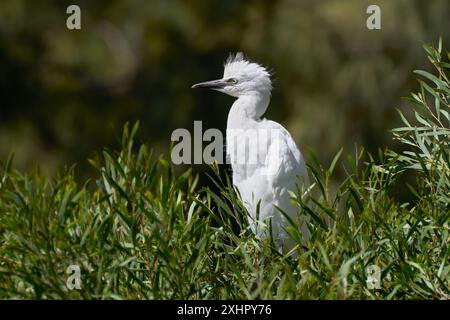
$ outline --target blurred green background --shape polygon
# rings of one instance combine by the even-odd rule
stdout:
[[[354,150],[354,145],[364,145],[370,152],[391,143],[389,130],[400,122],[394,107],[402,107],[401,97],[418,88],[411,70],[431,68],[421,47],[421,41],[435,43],[441,35],[445,44],[450,43],[450,0],[397,0],[375,1],[354,0],[292,1],[211,1],[207,0],[179,1],[47,1],[1,0],[0,5],[0,159],[4,159],[14,150],[16,167],[33,170],[38,164],[46,173],[53,174],[64,165],[78,163],[78,174],[83,177],[91,175],[87,158],[105,146],[116,147],[124,122],[141,121],[140,139],[149,142],[158,154],[168,151],[172,130],[182,127],[193,130],[193,120],[203,120],[203,129],[212,128],[225,129],[228,109],[234,99],[218,93],[192,90],[191,85],[197,82],[218,78],[222,73],[223,63],[229,52],[242,51],[250,58],[267,66],[274,72],[273,100],[265,116],[280,122],[287,127],[300,147],[314,149],[322,162],[327,164],[342,145],[347,153]],[[82,30],[72,32],[66,28],[66,7],[71,4],[79,4],[82,12]],[[381,6],[382,30],[366,29],[366,9],[371,3]]]

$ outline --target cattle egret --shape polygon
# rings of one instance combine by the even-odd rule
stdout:
[[[263,66],[247,60],[242,53],[231,54],[225,63],[223,79],[204,82],[193,85],[192,88],[208,88],[222,92],[236,98],[228,114],[226,140],[226,153],[232,168],[232,180],[245,207],[249,213],[251,230],[262,238],[268,237],[271,225],[272,235],[279,251],[291,250],[296,243],[290,235],[288,228],[291,224],[284,214],[289,215],[293,220],[299,223],[303,241],[308,241],[309,235],[305,222],[299,218],[299,209],[292,205],[289,191],[297,191],[296,185],[305,188],[309,185],[306,167],[302,155],[288,131],[281,125],[273,121],[262,118],[269,104],[272,86],[269,72]]]

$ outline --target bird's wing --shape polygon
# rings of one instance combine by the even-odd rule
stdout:
[[[267,186],[266,188],[271,194],[271,204],[264,210],[273,213],[272,225],[273,231],[278,242],[284,243],[289,247],[295,243],[286,229],[290,224],[284,216],[273,211],[273,204],[281,209],[295,221],[298,217],[298,209],[292,205],[289,191],[296,192],[297,185],[307,187],[309,183],[306,167],[304,160],[292,137],[286,129],[276,122],[265,120],[266,122],[263,126],[269,128],[272,133],[270,143],[266,157],[265,166]],[[301,223],[302,234],[306,239],[308,235],[306,224]]]
[[[295,191],[295,184],[300,182],[306,185],[309,184],[305,162],[293,139],[287,130],[282,126],[274,121],[264,120],[265,122],[264,126],[270,128],[272,133],[270,146],[267,153],[265,166],[267,171],[269,181],[274,187],[281,186],[286,187]]]

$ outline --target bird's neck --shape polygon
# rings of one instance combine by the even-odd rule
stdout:
[[[270,101],[270,93],[255,93],[255,94],[240,96],[233,104],[229,112],[228,119],[227,128],[233,128],[240,127],[244,123],[248,121],[259,121],[267,109]]]

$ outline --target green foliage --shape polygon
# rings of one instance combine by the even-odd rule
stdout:
[[[418,69],[414,72],[426,80],[420,80],[420,92],[412,94],[409,100],[413,106],[414,112],[414,125],[410,123],[400,111],[400,115],[405,126],[394,130],[394,137],[402,143],[411,147],[398,156],[398,164],[406,169],[411,169],[419,173],[419,184],[420,192],[413,192],[431,206],[427,208],[432,212],[443,213],[450,212],[450,162],[449,158],[450,142],[450,112],[449,108],[450,92],[450,85],[449,76],[450,64],[442,59],[442,41],[440,41],[437,49],[427,45],[423,45],[430,61],[437,70],[437,76]]]
[[[69,169],[60,177],[51,182],[38,174],[29,178],[10,168],[10,161],[3,168],[0,192],[1,231],[0,296],[5,297],[59,298],[155,298],[200,297],[204,284],[195,279],[206,276],[205,262],[207,250],[212,240],[208,217],[200,217],[199,207],[193,200],[197,179],[192,177],[189,171],[175,178],[168,163],[162,159],[154,161],[146,145],[141,145],[137,151],[132,148],[137,125],[130,133],[126,125],[123,136],[123,149],[118,153],[105,149],[100,157],[90,161],[98,170],[100,176],[94,184],[88,182],[82,188],[74,182],[73,169]],[[80,291],[68,291],[65,283],[68,276],[64,273],[70,264],[81,266],[82,287]]]
[[[54,179],[49,179],[37,172],[31,175],[21,173],[12,166],[12,157],[0,166],[0,298],[141,299],[153,298],[160,299],[213,299],[220,298],[243,299],[259,298],[264,299],[450,299],[449,232],[450,192],[449,137],[450,65],[440,43],[438,48],[425,46],[430,60],[437,69],[436,75],[422,71],[415,72],[420,76],[420,92],[411,96],[413,118],[400,114],[405,126],[393,130],[394,136],[405,148],[400,154],[385,148],[375,157],[361,149],[341,162],[342,150],[338,152],[329,166],[323,166],[312,153],[309,168],[312,184],[309,190],[298,190],[292,193],[292,204],[298,206],[300,217],[306,220],[311,233],[311,240],[302,246],[296,220],[288,229],[299,244],[292,252],[283,255],[277,252],[271,239],[261,240],[250,232],[245,211],[236,194],[228,177],[212,165],[212,180],[218,192],[206,187],[199,190],[197,186],[198,177],[189,170],[177,176],[164,158],[155,159],[146,144],[134,145],[137,124],[131,129],[125,125],[120,151],[105,150],[90,162],[97,171],[97,179],[79,186],[75,181],[73,166]],[[414,198],[410,203],[400,203],[393,195],[395,188],[403,187],[401,177],[407,171],[413,172],[417,180],[416,186],[408,186]],[[69,265],[79,265],[81,269],[81,290],[69,290],[66,285]],[[331,182],[338,166],[345,168],[347,176],[336,189]],[[379,287],[372,288],[368,272],[374,265],[381,271]]]

